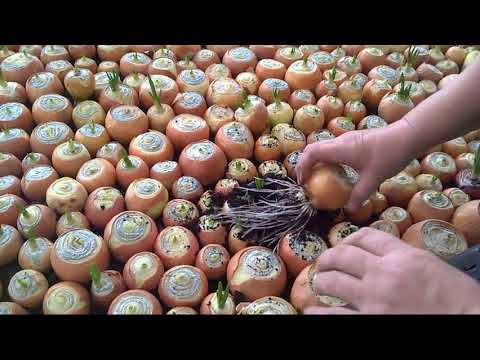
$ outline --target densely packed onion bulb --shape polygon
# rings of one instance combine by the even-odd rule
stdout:
[[[161,315],[163,311],[161,304],[153,295],[144,290],[130,290],[121,294],[114,299],[108,310],[108,315]]]
[[[68,281],[64,281],[56,284],[49,288],[43,300],[43,314],[48,315],[86,315],[90,313],[90,296],[88,291],[80,285],[76,283]]]
[[[84,186],[74,179],[67,177],[63,177],[52,183],[47,190],[46,198],[46,202],[49,207],[61,214],[63,214],[66,208],[72,211],[79,211],[83,210],[84,205],[88,196],[88,194]]]
[[[235,254],[230,261],[227,268],[227,279],[231,290],[233,294],[238,292],[244,295],[247,300],[252,301],[265,296],[280,296],[285,288],[287,279],[287,274],[283,260],[269,249],[264,247],[254,246],[242,250]]]
[[[106,243],[101,237],[86,229],[81,229],[68,232],[58,238],[51,253],[51,258],[52,268],[61,280],[84,283],[88,282],[90,278],[89,268],[94,265],[102,271],[107,269],[110,263],[110,257]]]
[[[303,312],[305,308],[312,306],[334,306],[334,307],[347,305],[346,302],[338,298],[327,295],[319,295],[315,289],[314,284],[315,265],[309,265],[298,275],[293,284],[290,295],[290,302],[299,312]]]
[[[181,306],[185,306],[194,307],[200,304],[207,294],[208,292],[208,281],[204,273],[200,270],[192,266],[186,265],[183,265],[174,267],[166,272],[162,278],[158,290],[161,301],[170,307]]]
[[[148,251],[152,250],[155,239],[158,233],[157,227],[154,221],[147,215],[137,211],[125,211],[112,218],[105,228],[104,234],[104,238],[108,246],[113,257],[120,261],[125,262],[132,256],[137,253],[143,251]]]
[[[108,270],[103,272],[99,272],[97,268],[90,268],[92,274],[92,270],[97,271],[98,276],[92,276],[91,293],[92,303],[93,305],[104,309],[108,309],[112,301],[119,295],[127,290],[124,280],[122,276],[118,271],[112,270]]]
[[[405,242],[422,249],[428,250],[443,258],[447,258],[459,254],[467,249],[467,242],[463,234],[450,224],[444,221],[432,219],[428,219],[417,223],[413,225],[403,234],[402,238]]]
[[[44,296],[49,286],[46,277],[41,273],[35,270],[27,269],[29,270],[21,270],[13,275],[8,286],[8,292],[11,299],[16,303],[28,309],[36,308],[41,304]]]
[[[242,308],[239,308],[238,314],[241,315],[295,315],[298,313],[293,306],[289,302],[282,298],[274,296],[266,296],[268,297],[263,297],[252,302]]]

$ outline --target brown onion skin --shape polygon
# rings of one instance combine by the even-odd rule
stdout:
[[[162,148],[157,150],[153,152],[142,149],[137,143],[140,135],[136,137],[130,142],[129,149],[129,154],[137,156],[143,160],[144,160],[148,167],[151,168],[155,163],[170,160],[172,160],[174,156],[174,148],[172,143],[169,138],[162,133],[155,131],[149,131],[152,133],[156,133],[163,143]]]
[[[30,141],[31,151],[41,153],[50,158],[51,158],[54,150],[56,146],[66,141],[71,138],[72,139],[74,138],[74,134],[71,128],[67,126],[67,131],[64,137],[58,140],[58,142],[52,143],[44,143],[38,139],[35,133],[35,128],[32,133],[30,137]]]
[[[176,180],[180,178],[183,175],[180,167],[177,163],[173,171],[166,172],[156,171],[155,168],[155,164],[150,170],[150,178],[154,179],[162,183],[165,188],[169,191],[171,191],[172,187]]]
[[[379,218],[382,220],[387,220],[391,221],[396,224],[401,235],[413,224],[411,216],[406,210],[402,208],[397,208],[404,210],[406,214],[405,218],[399,221],[395,221],[391,219],[386,216],[386,212],[390,211],[390,209],[395,208],[397,207],[391,206],[383,211],[380,215]]]
[[[122,293],[117,296],[111,303],[108,309],[107,314],[112,316],[116,303],[121,300],[122,297],[131,295],[143,297],[152,304],[152,315],[163,315],[163,310],[162,306],[155,296],[145,290],[133,289],[134,290],[129,290]]]
[[[442,152],[444,152],[451,156],[451,157],[455,158],[464,153],[469,152],[468,146],[466,142],[463,137],[453,139],[442,144]]]
[[[464,235],[467,241],[469,246],[473,246],[480,243],[480,200],[473,200],[458,207],[453,215],[451,223],[457,229]]]
[[[424,250],[428,250],[424,241],[422,234],[422,229],[424,225],[431,221],[445,225],[447,227],[452,227],[459,232],[457,234],[466,240],[463,234],[453,225],[445,221],[439,220],[426,219],[420,222],[414,224],[408,228],[402,236],[402,240],[408,244]]]
[[[96,154],[96,157],[104,159],[108,161],[114,166],[116,167],[116,166],[121,159],[123,155],[126,151],[124,147],[124,146],[117,142],[111,142],[107,144],[106,144],[99,149]],[[107,147],[105,146],[113,147],[112,151],[108,152],[106,151]]]
[[[32,115],[30,109],[23,104],[17,103],[21,110],[20,114],[16,119],[7,121],[2,121],[2,127],[5,128],[11,129],[15,128],[19,128],[25,130],[29,134],[32,130],[34,125]]]
[[[268,45],[249,45],[250,50],[254,52],[258,59],[267,59],[271,58],[275,55],[276,49],[274,46]]]
[[[175,117],[167,124],[166,133],[167,137],[171,140],[174,146],[177,151],[181,151],[190,144],[194,142],[204,140],[208,140],[209,136],[209,128],[207,124],[204,119],[196,115],[188,114],[188,116],[194,116],[201,124],[199,129],[191,132],[185,131],[174,126],[175,122]]]
[[[21,182],[19,178],[14,176],[13,175],[12,182],[9,186],[2,189],[0,189],[0,195],[11,194],[19,196],[21,196],[22,189],[21,188]]]
[[[103,61],[99,63],[97,69],[97,73],[104,72],[116,72],[118,73],[120,71],[119,66],[117,62],[109,61]]]
[[[141,178],[148,178],[149,174],[149,169],[146,163],[140,158],[136,156],[130,155],[128,156],[131,160],[133,158],[138,162],[138,166],[134,166],[133,168],[127,168],[123,166],[124,162],[123,159],[118,162],[116,166],[116,174],[118,183],[126,190],[130,184],[136,179]]]
[[[105,186],[97,189],[90,193],[85,204],[85,208],[84,212],[86,217],[94,227],[98,229],[103,230],[108,223],[111,219],[125,210],[125,203],[123,195],[119,193],[111,207],[107,209],[103,209],[95,205],[95,200],[101,190],[106,189]]]
[[[450,183],[454,178],[457,172],[457,171],[454,159],[448,154],[442,153],[453,165],[453,169],[449,172],[441,171],[436,169],[429,161],[434,154],[441,153],[439,152],[435,152],[430,154],[429,154],[421,161],[422,171],[423,173],[435,175],[444,184]]]
[[[32,227],[34,231],[35,236],[44,237],[48,239],[55,239],[56,231],[56,226],[57,218],[55,212],[50,208],[44,205],[40,204],[35,204],[25,208],[27,210],[31,207],[36,207],[40,212],[39,216],[40,220],[36,226]],[[28,233],[27,229],[23,228],[20,222],[20,214],[17,220],[17,228],[22,235],[26,238],[28,237]]]
[[[289,245],[289,236],[287,235],[280,240],[278,250],[278,254],[285,264],[287,270],[290,277],[294,277],[298,276],[303,269],[315,262],[313,261],[309,261],[303,258],[302,254],[296,254],[293,249]]]
[[[56,227],[56,234],[58,238],[65,233],[72,230],[81,229],[90,229],[90,224],[87,218],[83,213],[79,212],[72,212],[71,214],[74,219],[74,224],[68,224],[66,218],[65,213],[58,219]]]
[[[128,289],[139,289],[148,291],[152,291],[156,289],[164,272],[164,267],[162,262],[159,257],[155,254],[151,252],[141,252],[134,255],[128,260],[124,266],[123,271],[123,278]],[[135,276],[131,271],[130,267],[136,257],[142,256],[148,255],[154,259],[156,269],[148,278],[144,279],[143,284],[139,285],[136,282]]]
[[[103,309],[108,309],[111,303],[116,297],[122,293],[124,293],[127,289],[125,282],[122,276],[118,271],[112,270],[106,270],[101,273],[110,278],[113,284],[113,289],[109,294],[105,296],[101,296],[92,292],[91,293],[92,304],[96,307]]]
[[[303,269],[295,279],[290,293],[290,301],[293,306],[301,313],[308,307],[317,306],[328,306],[318,300],[316,296],[312,290],[310,284],[309,273],[313,265],[309,265]]]
[[[453,215],[454,209],[453,205],[448,198],[450,205],[446,208],[439,209],[432,206],[422,198],[424,191],[420,191],[413,196],[410,201],[408,205],[407,210],[410,214],[414,223],[417,223],[429,219],[433,219],[442,220],[448,223]]]
[[[96,174],[92,176],[84,176],[81,171],[84,166],[83,165],[77,175],[76,180],[82,184],[86,189],[88,193],[92,192],[96,189],[100,187],[113,186],[116,184],[116,169],[111,163],[104,159],[99,159],[95,158],[84,164],[88,165],[93,162],[98,164],[101,170]]]
[[[70,55],[74,60],[78,59],[82,57],[86,57],[91,58],[95,57],[97,53],[95,45],[68,45],[68,51]]]
[[[44,70],[44,66],[38,58],[34,56],[30,56],[31,62],[24,67],[20,69],[11,70],[7,71],[2,71],[2,75],[5,81],[10,82],[16,82],[24,86],[25,86],[28,78],[33,74]]]
[[[465,169],[460,171],[456,175],[455,179],[456,181],[457,187],[463,191],[471,197],[473,200],[480,199],[480,178],[475,177],[473,173],[473,169]]]
[[[0,153],[0,176],[15,175],[13,176],[21,177],[22,173],[22,166],[20,160],[14,155],[10,153]]]
[[[258,138],[255,144],[254,151],[254,157],[258,162],[262,162],[270,160],[281,160],[282,154],[279,141],[275,138],[272,139],[273,143],[271,147],[264,145],[264,140],[273,137],[269,135],[263,135]]]
[[[9,264],[16,260],[17,260],[18,254],[22,245],[23,240],[21,235],[15,227],[7,224],[1,223],[0,227],[4,230],[9,227],[12,232],[9,240],[3,244],[1,248],[0,259],[0,266],[4,266]],[[1,293],[0,296],[1,299]]]
[[[135,118],[130,121],[120,121],[113,118],[110,111],[107,114],[105,121],[105,127],[107,131],[111,138],[127,146],[133,138],[147,131],[148,130],[149,122],[147,117],[145,113],[139,108],[135,106],[130,106],[131,109],[136,112]]]
[[[168,226],[161,231],[160,231],[154,242],[154,251],[157,256],[161,259],[162,263],[167,270],[180,265],[194,265],[196,256],[199,250],[199,245],[197,237],[188,229],[182,226],[177,226],[178,230],[175,231],[182,231],[185,235],[189,242],[188,249],[183,255],[173,257],[169,254],[163,250],[161,246],[163,237],[167,234],[172,230],[172,226]]]
[[[381,184],[379,188],[380,193],[386,196],[388,200],[388,203],[394,206],[405,207],[407,206],[410,200],[418,191],[418,187],[414,180],[414,178],[408,175],[408,179],[410,180],[408,184],[401,184],[396,181],[395,182],[395,178],[388,179]]]
[[[214,184],[223,177],[227,163],[227,158],[220,147],[213,143],[209,142],[209,143],[214,149],[212,156],[210,158],[203,160],[196,160],[188,158],[187,154],[188,148],[194,144],[187,146],[180,154],[178,163],[182,171],[183,175],[191,176],[195,178],[204,186],[209,186]]]
[[[342,116],[344,109],[344,105],[343,101],[339,98],[326,95],[320,98],[317,102],[317,106],[322,110],[324,114],[325,122],[327,124],[334,118]]]
[[[199,217],[199,212],[196,206],[191,202],[187,200],[179,199],[172,199],[167,205],[164,210],[163,214],[162,219],[164,226],[178,226],[191,227],[193,223],[195,223]],[[193,215],[191,220],[182,220],[178,221],[169,217],[167,213],[169,208],[175,206],[178,202],[185,203],[193,207]]]
[[[170,307],[183,306],[193,307],[197,307],[208,294],[208,280],[203,272],[199,269],[192,266],[186,265],[181,266],[184,267],[190,267],[200,274],[200,288],[198,292],[195,297],[191,298],[181,299],[171,296],[164,288],[164,279],[166,279],[166,276],[163,277],[160,283],[158,288],[158,292],[159,296],[163,303]],[[165,273],[172,272],[178,267],[174,267]]]
[[[318,209],[335,210],[342,208],[346,205],[350,197],[353,186],[337,176],[335,166],[329,165],[324,165],[313,170],[311,175],[304,185],[309,196],[313,206]]]
[[[91,159],[91,157],[86,147],[82,144],[75,143],[74,146],[80,146],[80,151],[76,154],[64,154],[63,149],[68,148],[68,144],[63,143],[57,146],[54,150],[52,154],[52,162],[53,166],[61,176],[65,176],[74,178],[83,164]]]
[[[62,258],[57,252],[55,246],[52,249],[50,255],[50,259],[52,267],[56,275],[61,279],[65,281],[73,281],[77,283],[87,283],[90,281],[89,266],[94,265],[101,271],[108,269],[110,262],[110,254],[106,242],[100,237],[100,246],[96,254],[91,256],[87,259],[84,259],[77,262],[71,262]]]
[[[18,209],[16,208],[15,203],[23,207],[27,206],[27,203],[21,197],[11,194],[0,195],[0,200],[10,198],[12,198],[12,205],[7,208],[4,212],[0,212],[0,224],[10,225],[16,228],[17,220],[19,213]]]
[[[266,248],[259,246],[245,248],[236,253],[231,259],[227,267],[227,280],[230,285],[230,290],[233,294],[240,292],[244,295],[247,301],[253,301],[264,296],[278,296],[282,294],[285,288],[287,280],[287,272],[286,267],[282,259],[277,255],[280,268],[276,278],[274,279],[263,280],[252,277],[240,284],[232,284],[231,282],[234,275],[240,265],[240,261],[243,255],[246,251],[250,251],[255,248],[264,250]]]
[[[26,310],[21,306],[13,302],[2,302],[0,304],[7,305],[8,305],[9,310],[8,314],[11,315],[25,315],[29,314],[27,310]]]
[[[106,226],[103,234],[104,234],[103,238],[108,245],[110,250],[111,255],[116,259],[120,261],[125,263],[130,257],[139,252],[144,251],[152,251],[154,242],[158,234],[158,229],[155,222],[146,214],[141,214],[147,219],[148,223],[146,226],[150,226],[150,231],[145,232],[143,236],[133,243],[123,243],[116,248],[112,248],[111,244],[112,226],[115,221],[122,213],[120,213],[112,218]],[[133,211],[127,211],[130,213],[137,213],[139,212]]]
[[[254,148],[254,140],[253,135],[247,126],[242,123],[236,122],[232,122],[221,127],[215,137],[215,142],[223,151],[229,160],[232,160],[238,158],[245,158],[249,159],[253,156]],[[235,123],[242,127],[245,132],[246,136],[246,141],[242,143],[238,143],[233,141],[224,134],[224,128],[232,126],[233,123]]]
[[[59,287],[69,287],[73,289],[79,296],[82,302],[82,306],[77,308],[73,311],[62,315],[86,315],[90,314],[90,299],[89,292],[81,285],[77,283],[70,281],[62,281],[50,287],[45,295],[43,303],[43,314],[48,315],[54,314],[49,312],[46,306],[46,300],[52,291]]]
[[[224,277],[226,273],[228,264],[230,260],[230,256],[228,252],[222,245],[216,244],[210,244],[203,246],[197,254],[195,262],[195,266],[203,271],[209,280],[216,280]],[[212,268],[205,263],[203,259],[203,254],[206,250],[212,247],[216,248],[223,253],[224,259],[218,267]]]
[[[39,104],[41,97],[40,97],[32,104],[32,117],[34,121],[37,125],[52,121],[56,121],[64,123],[68,125],[72,122],[72,116],[73,108],[69,100],[65,97],[64,99],[67,104],[66,108],[58,112],[47,111],[41,108]],[[46,96],[45,94],[41,96]]]

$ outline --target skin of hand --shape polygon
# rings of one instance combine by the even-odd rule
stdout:
[[[416,248],[391,235],[372,228],[363,228],[344,240],[342,244],[327,250],[316,261],[316,273],[314,283],[318,293],[339,297],[349,303],[356,310],[340,307],[312,307],[305,310],[305,314],[480,314],[480,286],[476,281],[428,251]]]
[[[347,208],[352,211],[356,211],[381,182],[403,170],[410,161],[429,149],[436,145],[463,135],[468,132],[479,128],[480,104],[478,97],[477,88],[480,81],[480,58],[460,75],[459,79],[422,102],[408,113],[404,118],[384,128],[348,132],[334,139],[316,142],[307,146],[304,150],[296,167],[297,179],[300,184],[304,183],[309,176],[311,169],[317,162],[334,163],[343,163],[356,169],[360,174],[359,182],[355,185]]]
[[[359,172],[360,177],[352,192],[349,202],[346,207],[350,210],[354,211],[358,209],[370,194],[374,192],[382,181],[395,175],[409,164],[414,155],[414,151],[408,142],[413,136],[398,136],[399,133],[406,134],[414,131],[408,123],[399,121],[385,128],[355,131],[348,132],[336,138],[317,142],[307,145],[296,167],[297,179],[300,184],[304,183],[309,176],[312,168],[317,162],[330,163],[342,163],[350,166]]]

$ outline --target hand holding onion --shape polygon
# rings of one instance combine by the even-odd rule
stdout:
[[[315,165],[320,162],[332,164],[340,163],[350,166],[359,172],[360,178],[352,189],[348,206],[352,210],[360,208],[362,204],[377,187],[381,181],[394,175],[407,166],[411,159],[409,155],[409,147],[401,143],[396,128],[400,132],[404,132],[405,124],[399,123],[387,128],[383,128],[348,132],[336,138],[310,144],[305,148],[296,169],[297,177],[300,184],[308,184],[313,181],[310,176]],[[321,192],[321,185],[326,192],[330,191],[328,183],[314,185]],[[395,151],[388,151],[394,142],[403,149]]]

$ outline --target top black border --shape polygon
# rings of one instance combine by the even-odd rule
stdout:
[[[161,2],[140,2],[133,4],[125,1],[114,3],[99,2],[70,5],[66,3],[60,7],[50,6],[46,7],[41,3],[24,4],[29,9],[18,16],[20,10],[15,2],[5,4],[2,19],[2,38],[5,43],[25,44],[30,43],[82,43],[87,44],[112,43],[193,44],[197,43],[206,44],[325,44],[342,43],[346,44],[401,43],[436,44],[440,43],[465,44],[475,44],[480,42],[480,33],[477,28],[476,10],[469,11],[470,3],[461,5],[424,2],[379,2],[375,1],[361,2],[310,2],[306,0],[287,2],[264,2],[260,1],[236,2],[225,1],[191,2],[179,0],[173,3]]]

